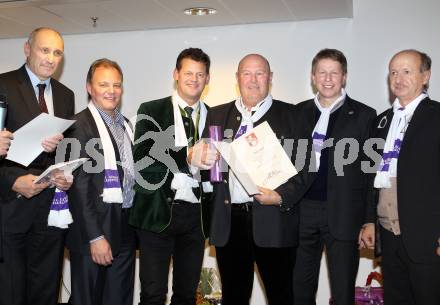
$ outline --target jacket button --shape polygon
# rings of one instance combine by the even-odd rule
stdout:
[[[229,204],[229,200],[224,200],[224,204]]]
[[[167,200],[167,202],[172,202],[172,198],[170,197],[168,197]]]
[[[225,183],[225,184],[229,182],[225,179],[224,181],[223,179],[223,183]]]

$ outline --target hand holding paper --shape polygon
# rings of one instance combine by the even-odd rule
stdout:
[[[71,186],[73,182],[73,176],[70,170],[62,171],[64,170],[62,170],[57,169],[52,172],[50,176],[50,180],[51,184],[60,190],[65,191],[67,191]]]
[[[26,174],[28,175],[21,176],[16,179],[12,187],[12,190],[17,193],[21,196],[23,196],[28,199],[29,199],[38,194],[50,185],[50,183],[48,182],[44,182],[37,184],[35,182],[37,178],[37,176],[30,174]]]
[[[7,159],[23,165],[28,166],[39,154],[43,152],[43,149],[47,151],[52,151],[56,148],[58,136],[75,122],[74,120],[67,120],[52,116],[42,112],[40,115],[16,131],[14,133],[14,139],[11,143],[7,157]]]
[[[47,168],[35,181],[36,184],[40,183],[51,182],[60,189],[63,190],[66,186],[68,190],[72,184],[73,178],[71,175],[73,171],[86,162],[90,158],[81,158],[75,160],[64,162],[58,163]],[[61,188],[57,186],[61,186]]]
[[[232,171],[245,189],[249,195],[255,195],[260,193],[258,186],[271,190],[275,189],[292,177],[298,173],[267,122],[263,123],[252,129],[231,143],[221,142],[214,143],[224,159],[229,165]]]
[[[12,138],[13,140],[13,134],[6,130],[1,131],[0,129],[0,156],[6,155],[9,149],[11,142]]]
[[[42,142],[42,146],[45,152],[51,152],[55,151],[60,141],[63,140],[64,136],[61,134],[56,134],[56,135],[45,138]]]
[[[276,191],[272,190],[262,187],[258,187],[260,193],[255,195],[254,194],[254,198],[261,204],[266,205],[280,205],[281,199],[281,197]]]

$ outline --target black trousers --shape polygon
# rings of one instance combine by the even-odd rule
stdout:
[[[231,216],[231,229],[228,243],[222,247],[216,247],[216,254],[222,285],[222,305],[248,305],[252,292],[254,276],[254,262],[257,266],[265,289],[267,299],[269,305],[293,305],[292,279],[295,257],[295,248],[291,247],[279,248],[266,248],[255,245],[253,237],[252,218],[252,214],[251,210],[247,211],[236,206],[232,205]]]
[[[355,283],[359,262],[359,253],[357,241],[343,241],[337,240],[329,233],[326,202],[314,201],[305,199],[301,202],[300,211],[300,225],[299,229],[300,239],[297,253],[296,266],[294,273],[294,285],[295,305],[315,305],[318,285],[321,259],[324,245],[326,249],[331,295],[335,305],[354,305],[354,297]]]
[[[384,302],[388,305],[436,305],[440,304],[440,264],[419,264],[415,263],[410,259],[400,236],[396,236],[392,233],[380,226],[381,241],[382,247],[382,269],[384,280]]]
[[[0,305],[53,305],[58,304],[59,288],[63,255],[65,230],[47,226],[47,218],[49,211],[47,202],[30,201],[20,198],[11,203],[1,206],[2,211],[3,239],[3,262],[0,262]],[[20,210],[24,213],[32,212],[34,216],[30,223],[23,220]]]
[[[119,252],[113,256],[114,260],[110,266],[102,266],[94,263],[90,255],[72,251],[70,252],[71,270],[71,280],[72,294],[68,304],[77,305],[133,305],[133,298],[135,263],[136,239],[134,228],[128,225],[128,210],[123,210],[121,217],[121,242]]]
[[[171,258],[173,262],[173,281],[171,305],[195,305],[196,299],[196,292],[199,281],[204,252],[205,240],[202,234],[200,208],[199,204],[183,203],[172,205],[172,218],[168,227],[163,231],[158,233],[142,230],[137,230],[139,240],[140,252],[140,280],[141,284],[140,305],[165,305],[168,289],[168,277]]]

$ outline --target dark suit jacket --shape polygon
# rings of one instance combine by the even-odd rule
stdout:
[[[175,147],[174,140],[174,117],[171,96],[162,99],[143,103],[139,108],[135,132],[134,161],[137,165],[136,169],[143,181],[137,180],[135,187],[136,192],[130,216],[129,224],[141,229],[156,232],[160,232],[167,228],[171,220],[172,214],[172,203],[174,199],[174,192],[171,188],[171,183],[175,172],[189,173],[188,165],[186,159],[186,147]],[[202,192],[200,205],[203,236],[208,237],[209,219],[208,195]]]
[[[16,163],[5,160],[0,160],[0,261],[2,257],[2,231],[13,232],[25,232],[30,228],[33,219],[42,215],[48,215],[51,201],[54,191],[53,189],[47,189],[29,200],[23,197],[17,199],[17,193],[12,191],[12,187],[18,177],[29,174],[39,175],[49,166],[54,163],[54,153],[49,153],[42,152],[27,168]],[[8,112],[5,126],[9,131],[14,132],[37,116],[41,113],[35,93],[24,65],[20,69],[0,74],[0,91],[7,96],[8,106]],[[51,79],[51,83],[54,111],[55,116],[63,118],[70,118],[74,113],[74,95],[72,91],[54,79]]]
[[[298,219],[297,209],[293,208],[284,212],[281,211],[279,206],[263,206],[254,200],[252,209],[253,223],[253,234],[255,243],[259,246],[264,247],[286,247],[295,246],[298,241],[297,231]],[[228,242],[230,233],[231,221],[231,201],[229,189],[229,180],[228,173],[223,173],[224,182],[214,184],[213,207],[210,236],[210,244],[217,246],[223,246]],[[267,121],[283,145],[285,139],[294,139],[293,126],[294,106],[280,101],[274,100],[272,106],[260,120],[254,124],[256,126],[265,121]],[[241,123],[241,115],[235,106],[235,101],[215,107],[211,108],[208,114],[206,126],[213,125],[221,125],[226,136],[225,139],[233,139]],[[204,137],[208,137],[205,129]]]
[[[107,203],[103,202],[102,198],[104,179],[104,159],[102,145],[97,126],[89,109],[87,108],[74,116],[76,122],[66,133],[66,140],[75,139],[79,141],[80,149],[80,155],[72,156],[74,148],[72,147],[69,159],[85,158],[90,158],[90,160],[74,172],[74,181],[68,193],[69,199],[69,205],[74,221],[69,227],[66,243],[69,250],[86,254],[90,254],[90,240],[102,235],[104,235],[106,239],[111,245],[113,255],[116,255],[119,251],[121,235],[121,212],[122,206],[118,203]],[[110,131],[108,130],[114,148],[116,160],[119,161],[120,157],[117,145]],[[123,171],[120,165],[118,165],[118,171],[121,184],[123,180]],[[96,170],[89,170],[92,166]],[[86,145],[92,146],[86,148]]]
[[[363,224],[375,221],[375,210],[373,197],[371,189],[373,175],[363,173],[361,166],[361,161],[370,161],[363,152],[364,143],[370,136],[372,125],[376,115],[375,110],[347,96],[337,115],[333,128],[326,138],[334,138],[334,145],[329,149],[327,187],[327,202],[328,224],[331,235],[339,240],[356,240]],[[297,119],[296,126],[299,126],[303,138],[310,138],[314,129],[319,111],[313,100],[308,100],[297,105]],[[343,167],[343,175],[338,175],[335,164],[335,148],[339,140],[348,138],[355,139],[359,144],[359,154],[355,161]],[[311,176],[316,175],[310,172]],[[347,152],[347,146],[344,151]]]
[[[39,175],[49,166],[54,163],[54,153],[48,153],[42,152],[28,167],[24,167],[16,163],[4,160],[0,164],[0,202],[6,204],[21,201],[30,201],[21,203],[19,210],[8,206],[8,222],[4,224],[7,231],[22,232],[26,230],[31,223],[34,213],[35,204],[32,202],[44,201],[48,212],[54,189],[48,189],[28,200],[24,198],[17,199],[17,194],[11,190],[16,179],[21,176],[29,174]],[[6,123],[6,128],[12,132],[14,132],[21,127],[36,117],[41,113],[36,96],[29,77],[24,65],[20,69],[5,73],[0,75],[0,85],[6,92],[8,103],[8,111]],[[74,112],[74,95],[72,91],[54,79],[51,79],[51,83],[54,111],[55,116],[67,119],[73,116]]]
[[[440,263],[440,257],[436,255],[437,241],[440,236],[440,115],[440,104],[426,97],[417,107],[409,124],[402,143],[397,166],[397,187],[398,213],[402,239],[410,257],[415,263]],[[393,115],[393,110],[389,109],[376,118],[374,137],[386,139]],[[381,129],[378,125],[382,119]]]

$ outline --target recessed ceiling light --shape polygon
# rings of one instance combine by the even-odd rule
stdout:
[[[195,7],[191,8],[188,8],[184,10],[184,13],[187,15],[194,16],[198,16],[213,15],[217,13],[217,10],[213,8],[203,7]]]

